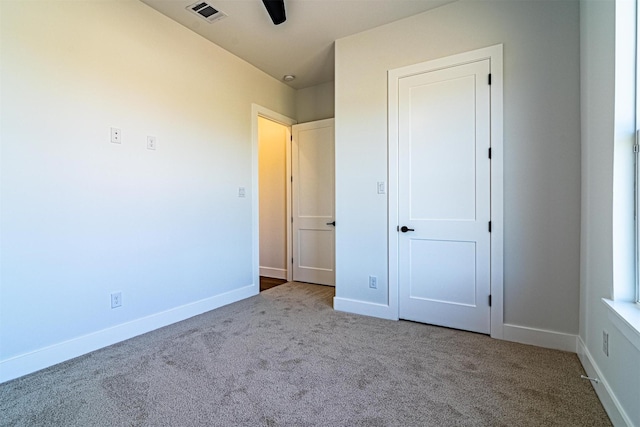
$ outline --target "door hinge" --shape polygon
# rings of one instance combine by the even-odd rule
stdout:
[[[636,153],[638,153],[640,150],[640,146],[638,144],[634,144],[633,148],[633,152]]]
[[[488,231],[491,232],[492,226],[491,221],[489,221],[488,224]]]
[[[491,85],[492,83],[492,76],[491,72],[488,76],[488,84]]]
[[[290,177],[291,182],[293,182],[293,176]]]
[[[294,259],[292,256],[291,261],[292,265],[294,263]]]
[[[488,304],[491,308],[492,304],[492,297],[490,294],[488,297]]]
[[[290,137],[290,141],[293,141],[293,137],[291,133]]]
[[[488,158],[491,159],[492,157],[492,150],[490,147],[488,150]]]
[[[294,219],[292,216],[291,218],[291,223],[295,222],[294,221]]]

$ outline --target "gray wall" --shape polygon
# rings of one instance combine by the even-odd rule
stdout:
[[[340,225],[337,229],[337,297],[386,305],[388,300],[387,275],[387,199],[376,193],[376,181],[387,180],[387,70],[496,44],[504,44],[504,314],[505,323],[543,330],[577,335],[579,311],[580,181],[579,3],[575,1],[459,1],[419,15],[339,40],[336,45],[336,220]],[[378,289],[369,289],[367,282],[368,275],[378,275]]]
[[[334,82],[328,82],[298,90],[296,93],[296,116],[298,123],[302,123],[330,118],[334,118],[334,104],[335,100],[334,91]]]

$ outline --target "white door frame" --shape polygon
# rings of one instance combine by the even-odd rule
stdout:
[[[489,47],[391,70],[388,73],[388,231],[388,258],[389,308],[394,314],[395,319],[399,319],[398,238],[398,175],[399,119],[398,115],[399,97],[398,85],[401,78],[413,75],[486,59],[490,59],[491,79],[491,156],[491,273],[490,286],[492,298],[491,317],[491,337],[502,339],[504,318],[503,311],[503,237],[504,233],[503,210],[503,44]]]
[[[260,287],[259,224],[259,117],[261,117],[281,124],[287,127],[286,162],[286,176],[291,177],[291,126],[298,123],[297,121],[281,114],[256,104],[252,104],[252,193],[252,270],[253,284],[258,294]],[[292,281],[292,264],[288,261],[292,258],[291,237],[291,221],[287,221],[287,280]],[[291,184],[290,179],[285,179],[286,183],[286,198],[287,202],[286,211],[286,217],[291,218]]]

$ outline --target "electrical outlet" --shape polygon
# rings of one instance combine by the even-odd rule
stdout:
[[[377,182],[377,193],[380,194],[385,194],[385,182],[383,181],[379,181],[381,182]]]
[[[608,345],[609,339],[608,332],[604,330],[603,331],[603,337],[602,348],[604,353],[607,357],[609,356],[609,352]]]
[[[147,149],[150,150],[156,150],[156,138],[153,136],[147,136]]]
[[[121,307],[122,305],[122,297],[121,292],[111,293],[111,306],[112,310],[114,308]]]
[[[112,127],[111,130],[111,142],[114,143],[120,144],[121,142],[121,130],[117,128]]]
[[[369,276],[369,287],[373,289],[377,289],[377,277],[375,276]]]
[[[238,192],[238,197],[243,198],[246,196],[246,191],[245,187],[239,187]]]

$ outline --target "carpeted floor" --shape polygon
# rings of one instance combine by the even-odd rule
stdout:
[[[0,385],[0,426],[10,426],[607,426],[609,421],[589,382],[579,378],[583,371],[575,354],[500,341],[481,335],[408,322],[395,322],[332,311],[333,287],[290,283],[270,289],[256,296]]]

